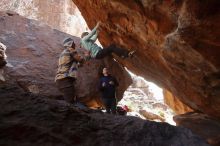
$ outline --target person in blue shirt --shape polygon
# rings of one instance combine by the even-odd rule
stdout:
[[[106,112],[110,114],[116,114],[116,89],[119,85],[119,84],[115,77],[111,76],[109,73],[107,68],[105,67],[102,72],[103,76],[100,79],[99,86],[99,90],[100,90],[102,95],[101,98],[106,109]]]
[[[98,37],[98,30],[97,30],[100,24],[100,22],[97,23],[97,24],[90,33],[88,32],[83,32],[81,36],[81,43],[80,41],[81,46],[89,52],[90,57],[97,59],[101,59],[113,53],[114,53],[118,56],[122,58],[132,57],[135,52],[136,51],[129,51],[123,48],[120,48],[113,44],[105,48],[102,48],[95,43]]]

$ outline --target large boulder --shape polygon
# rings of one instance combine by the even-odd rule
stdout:
[[[220,19],[220,0],[135,0],[129,0],[125,1],[117,0],[112,1],[88,0],[84,1],[80,0],[73,0],[81,12],[87,23],[90,28],[94,27],[97,21],[102,21],[99,40],[104,47],[112,43],[114,43],[125,48],[130,49],[135,48],[137,52],[133,59],[122,60],[118,59],[119,62],[123,62],[127,68],[136,74],[142,76],[146,79],[154,82],[171,92],[184,103],[195,110],[201,111],[215,117],[220,118],[220,102],[219,98],[220,94],[220,57],[220,31],[219,27]]]
[[[4,11],[8,10],[16,12],[22,16],[26,17],[30,19],[34,19],[45,23],[53,28],[60,30],[60,31],[68,33],[75,36],[80,36],[82,32],[88,29],[87,25],[81,14],[78,9],[72,1],[73,0],[9,0],[11,1],[5,0],[1,0],[0,2],[1,8],[0,6],[0,11]]]
[[[149,112],[145,110],[139,110],[139,113],[147,119],[150,120],[154,121],[152,120],[158,120],[162,122],[165,122],[165,119],[162,117],[156,114]]]
[[[62,95],[57,89],[55,85],[54,79],[57,67],[58,58],[63,49],[62,44],[63,38],[71,37],[74,39],[77,45],[77,49],[80,54],[83,50],[79,48],[79,38],[68,35],[57,30],[53,29],[46,25],[42,23],[38,22],[34,20],[27,19],[15,13],[11,12],[3,13],[5,12],[0,12],[0,41],[4,43],[7,47],[8,64],[4,71],[5,71],[4,75],[6,79],[6,85],[8,80],[9,81],[13,80],[26,91],[34,94],[38,94],[53,98],[58,98]],[[131,79],[129,75],[122,66],[121,66],[115,61],[110,57],[103,60],[92,60],[86,63],[83,67],[79,69],[79,73],[78,79],[76,84],[77,92],[78,97],[81,97],[81,100],[87,103],[92,106],[98,106],[100,102],[100,97],[98,89],[98,85],[101,69],[105,66],[109,67],[109,69],[112,73],[118,79],[120,84],[118,98],[121,99],[124,91],[125,91],[131,82]]]
[[[194,134],[189,130],[185,128],[172,126],[166,123],[160,123],[143,120],[139,118],[126,116],[116,116],[93,111],[94,110],[83,110],[81,111],[68,105],[63,102],[56,100],[52,100],[45,97],[27,94],[14,84],[8,84],[4,89],[0,87],[0,100],[1,98],[0,106],[1,107],[0,114],[0,138],[0,145],[9,146],[15,145],[24,146],[37,146],[41,145],[60,146],[172,146],[208,146],[208,144],[202,139]],[[16,96],[13,92],[17,92]]]
[[[178,126],[182,126],[190,129],[195,133],[206,139],[207,142],[213,146],[219,146],[220,144],[220,121],[217,121],[210,117],[210,116],[200,113],[190,112],[192,113],[181,114],[183,115],[178,115],[174,117],[174,121],[176,122]]]

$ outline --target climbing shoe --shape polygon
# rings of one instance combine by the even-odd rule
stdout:
[[[131,51],[128,53],[128,57],[133,57],[133,56],[136,51],[132,50],[134,51]]]

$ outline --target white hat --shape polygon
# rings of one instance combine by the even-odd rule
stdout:
[[[72,47],[72,46],[74,42],[75,41],[71,38],[66,38],[65,40],[64,38],[63,45],[65,47]]]

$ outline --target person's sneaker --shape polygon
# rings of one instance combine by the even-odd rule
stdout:
[[[133,51],[131,51],[128,53],[128,57],[132,57],[136,51],[134,49]]]

